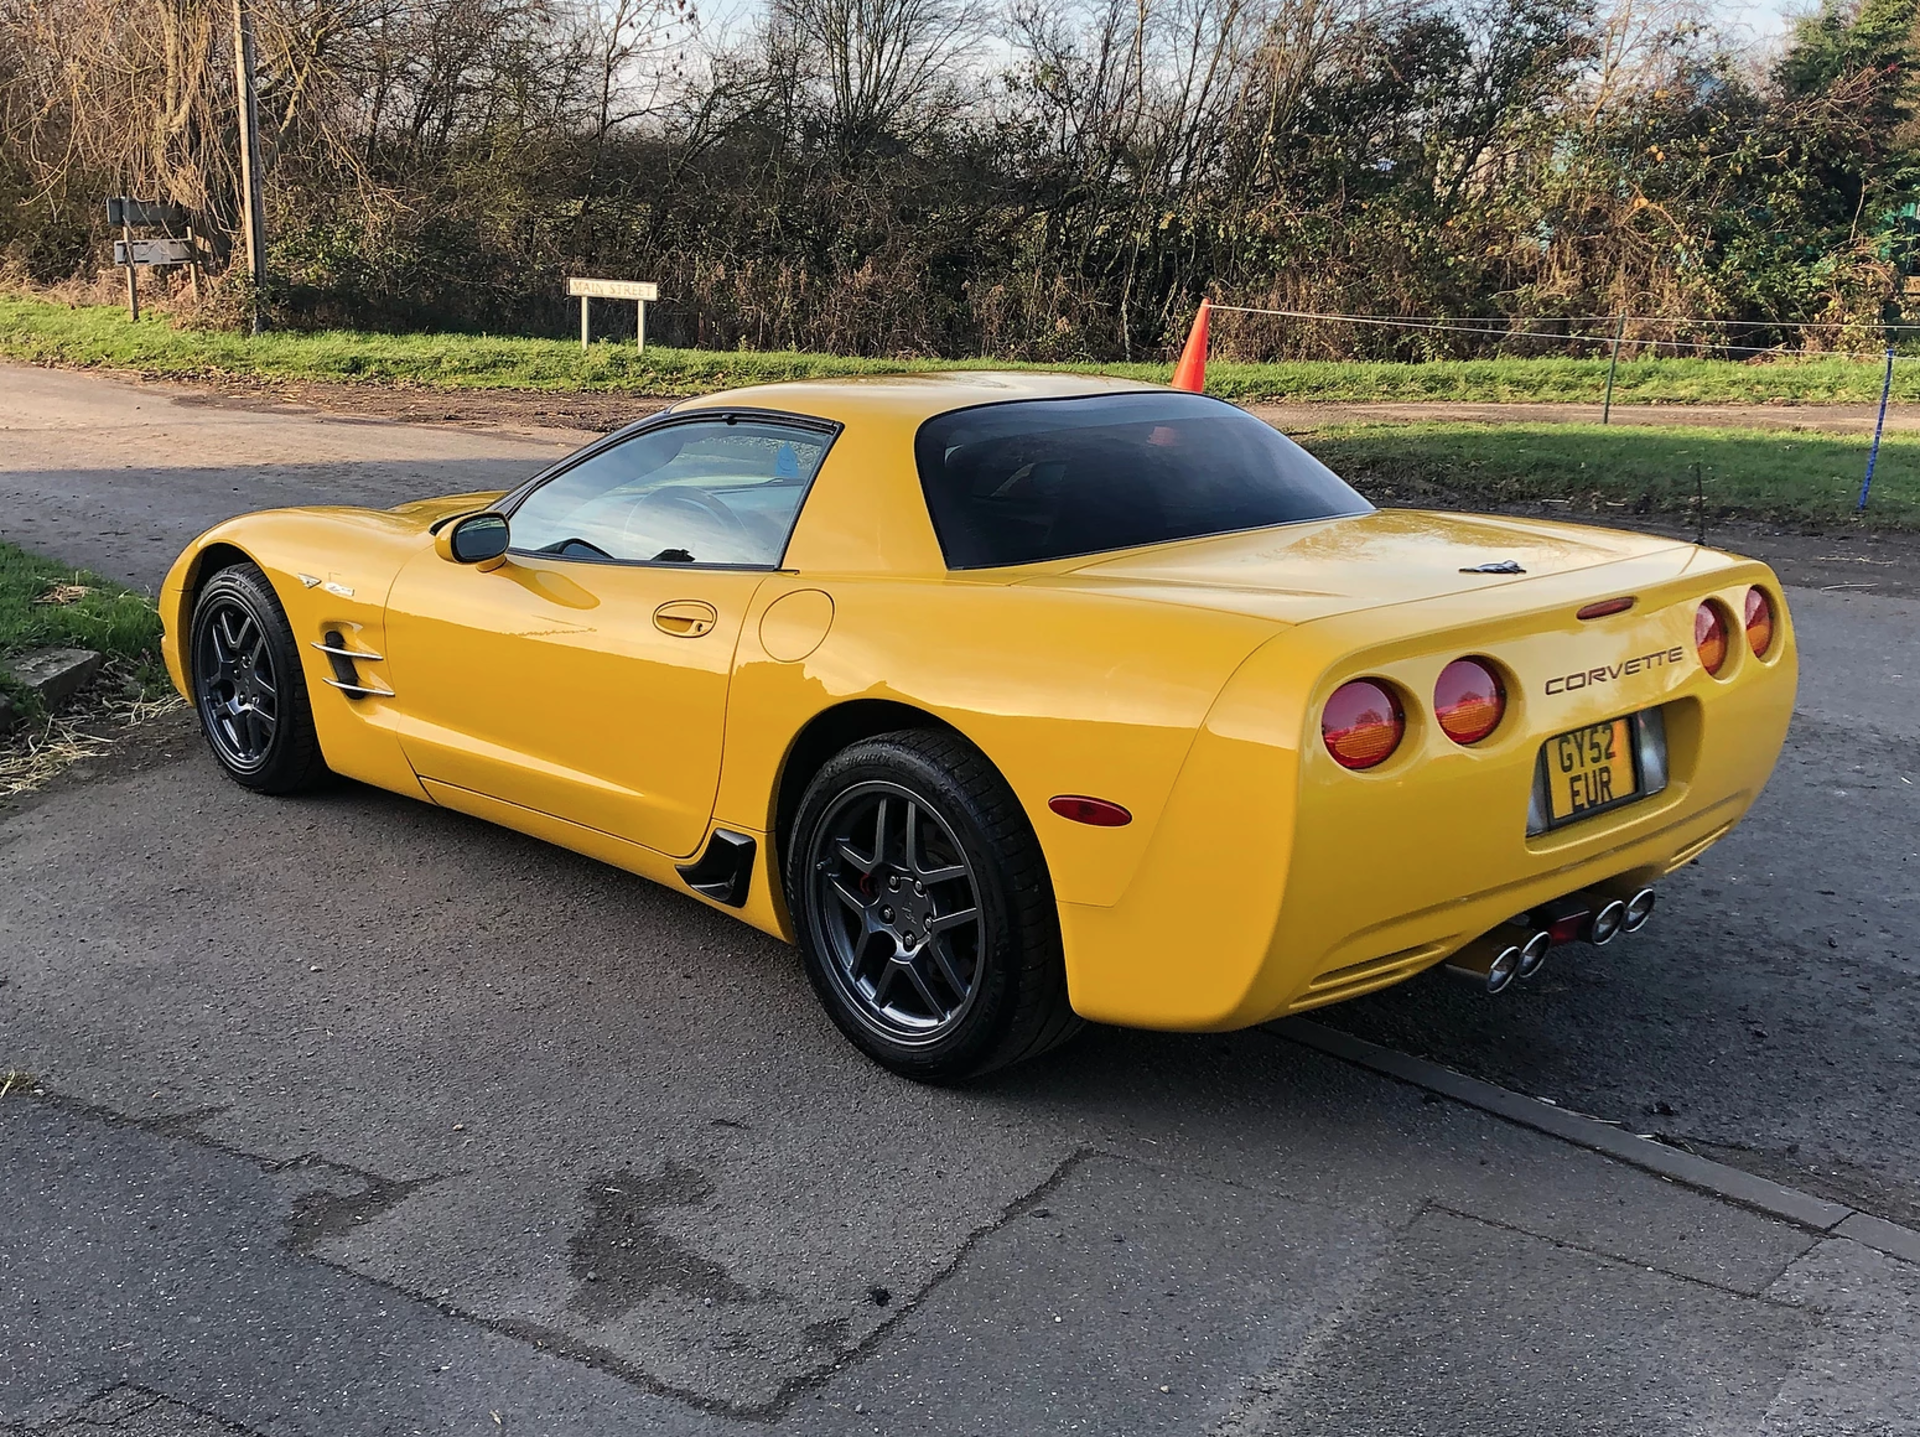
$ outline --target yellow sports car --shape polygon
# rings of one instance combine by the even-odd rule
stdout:
[[[1654,882],[1726,834],[1762,790],[1782,744],[1795,693],[1795,635],[1767,567],[1683,542],[1562,524],[1376,509],[1306,452],[1239,408],[1198,394],[1087,377],[961,373],[756,387],[683,403],[587,447],[506,494],[463,494],[384,510],[314,507],[246,515],[203,534],[171,568],[162,595],[167,664],[229,774],[248,788],[284,794],[340,774],[505,824],[680,889],[799,945],[817,994],[845,1034],[876,1061],[919,1079],[959,1079],[1047,1050],[1086,1020],[1169,1029],[1235,1029],[1381,988],[1444,961],[1496,992],[1565,942],[1602,943],[1647,921]]]

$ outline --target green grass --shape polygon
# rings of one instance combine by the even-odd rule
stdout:
[[[1640,513],[1691,513],[1696,462],[1708,513],[1830,525],[1852,521],[1871,439],[1866,436],[1686,427],[1531,424],[1410,423],[1329,426],[1295,437],[1375,501],[1476,505],[1566,500],[1571,513],[1616,512],[1615,504]],[[1920,437],[1902,433],[1883,438],[1866,518],[1874,527],[1920,529]]]
[[[0,686],[19,698],[24,692],[5,672],[5,659],[20,651],[44,646],[79,647],[96,650],[144,669],[156,661],[162,621],[148,599],[105,580],[0,542]],[[59,585],[77,585],[88,591],[68,602],[39,602]]]
[[[791,352],[703,351],[599,343],[585,356],[573,340],[434,334],[272,333],[255,338],[226,332],[176,330],[159,317],[133,324],[114,306],[71,307],[25,297],[0,295],[0,355],[38,363],[114,367],[160,376],[368,382],[434,387],[593,391],[679,396],[747,383],[811,377],[981,367],[1070,369],[1165,381],[1169,364],[1010,365],[1005,362],[869,359]],[[1234,400],[1599,402],[1606,386],[1605,359],[1498,359],[1417,363],[1305,362],[1250,364],[1215,362],[1209,369],[1209,392]],[[1869,402],[1878,398],[1882,370],[1878,361],[1815,359],[1754,364],[1694,359],[1623,360],[1615,387],[1615,400],[1647,404]],[[1904,401],[1920,398],[1920,365],[1897,366],[1894,393]]]

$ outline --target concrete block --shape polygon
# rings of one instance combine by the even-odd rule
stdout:
[[[77,692],[98,675],[104,664],[104,656],[98,652],[76,648],[42,648],[29,651],[9,663],[8,668],[17,680],[35,689],[49,708],[55,707]]]

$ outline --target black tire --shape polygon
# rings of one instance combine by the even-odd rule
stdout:
[[[960,1082],[1043,1053],[1072,1037],[1084,1025],[1069,1007],[1054,894],[1037,838],[1014,794],[983,754],[955,734],[909,729],[858,742],[829,760],[804,792],[787,845],[784,885],[808,975],[833,1022],[866,1055],[899,1075],[926,1082]]]
[[[327,779],[297,644],[284,611],[263,571],[249,562],[221,569],[204,584],[195,602],[187,643],[187,660],[196,711],[212,751],[230,777],[243,786],[263,793],[286,794],[314,788]]]

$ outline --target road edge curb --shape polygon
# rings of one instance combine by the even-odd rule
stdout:
[[[1855,1241],[1896,1259],[1920,1266],[1920,1232],[1628,1131],[1611,1122],[1512,1091],[1439,1065],[1303,1019],[1289,1018],[1269,1025],[1274,1034],[1304,1047],[1437,1094],[1514,1123],[1806,1229]]]

